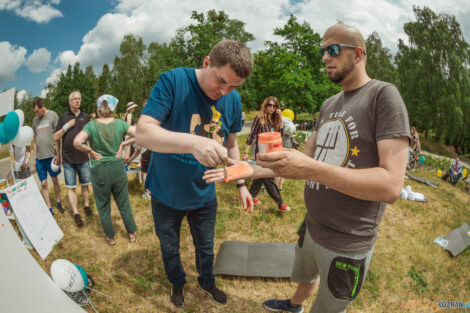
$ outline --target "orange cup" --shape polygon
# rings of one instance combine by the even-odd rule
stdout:
[[[279,151],[283,150],[281,134],[277,132],[266,132],[258,135],[258,148],[260,153]]]

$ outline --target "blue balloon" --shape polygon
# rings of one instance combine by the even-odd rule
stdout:
[[[18,114],[14,111],[10,111],[5,117],[3,123],[4,135],[5,133],[6,138],[10,141],[14,139],[18,133],[19,130],[20,122]]]
[[[88,277],[86,273],[83,268],[76,264],[74,264],[77,268],[81,274],[82,277],[84,282],[84,291],[88,286]]]
[[[0,143],[3,144],[7,144],[9,141],[6,135],[4,130],[4,126],[3,123],[0,123]]]
[[[423,164],[425,161],[426,160],[424,156],[420,156],[419,161],[420,164]]]

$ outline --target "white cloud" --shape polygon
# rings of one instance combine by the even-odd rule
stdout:
[[[6,82],[14,79],[14,74],[18,69],[25,61],[25,55],[27,51],[24,47],[12,46],[8,41],[0,42],[0,85]]]
[[[61,69],[62,68],[57,68],[52,71],[50,75],[46,80],[46,81],[41,84],[44,84],[46,85],[51,84],[56,84],[59,79],[60,74],[65,73],[65,70]]]
[[[44,48],[40,48],[36,50],[27,58],[26,64],[31,72],[40,72],[46,69],[50,61],[51,56],[51,52]]]
[[[18,103],[24,102],[22,101],[28,99],[28,94],[26,90],[21,90],[19,91],[18,91],[16,96]]]
[[[31,20],[38,23],[46,23],[55,18],[63,16],[61,12],[52,6],[60,4],[61,0],[51,0],[47,1],[43,0],[0,0],[0,10],[14,11],[17,15],[27,19]]]
[[[42,98],[46,98],[47,94],[49,91],[49,89],[48,88],[44,88],[41,92],[41,93],[40,97]]]
[[[73,66],[78,60],[78,57],[75,55],[73,51],[69,50],[59,53],[58,57],[58,60],[63,68],[67,68],[69,64]]]
[[[247,44],[254,51],[264,48],[264,41],[269,40],[275,41],[281,39],[273,35],[274,28],[283,26],[288,19],[290,13],[295,13],[300,22],[307,21],[314,31],[322,35],[326,28],[334,24],[339,20],[358,28],[366,39],[374,30],[378,33],[384,45],[395,53],[399,37],[406,40],[402,24],[414,19],[411,1],[371,0],[346,0],[330,1],[327,5],[317,0],[297,2],[294,6],[291,0],[264,0],[250,1],[234,0],[230,1],[204,0],[197,1],[187,0],[174,1],[170,0],[119,0],[113,12],[103,15],[94,27],[82,39],[82,45],[78,52],[66,51],[60,52],[57,59],[62,69],[78,60],[82,67],[92,65],[98,73],[104,63],[112,64],[115,55],[119,55],[119,47],[124,35],[131,33],[142,37],[145,43],[156,42],[169,42],[178,28],[194,23],[190,18],[192,11],[203,12],[213,9],[218,11],[223,10],[233,19],[238,19],[246,23],[245,29],[256,37],[254,41]],[[445,12],[456,15],[460,23],[467,23],[470,32],[470,10],[465,0],[451,0],[445,2],[434,0],[417,0],[413,3],[421,6],[426,5],[437,13]]]

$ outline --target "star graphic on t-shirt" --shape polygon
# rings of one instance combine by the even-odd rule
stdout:
[[[356,145],[353,149],[350,149],[352,153],[353,157],[355,155],[357,157],[358,157],[358,153],[360,152],[359,148],[358,150]]]

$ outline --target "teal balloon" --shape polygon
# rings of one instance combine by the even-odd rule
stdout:
[[[425,161],[426,160],[424,156],[420,156],[419,160],[420,164],[423,164]]]
[[[84,286],[85,286],[83,290],[85,290],[88,286],[88,277],[86,273],[83,268],[76,264],[73,264],[76,266],[80,273],[84,282]]]
[[[0,143],[3,144],[7,144],[9,141],[5,133],[4,128],[4,124],[2,123],[0,123]]]
[[[14,111],[10,111],[5,117],[3,123],[4,135],[5,133],[6,138],[10,141],[14,139],[18,133],[18,132],[20,125],[20,120],[18,114]]]

